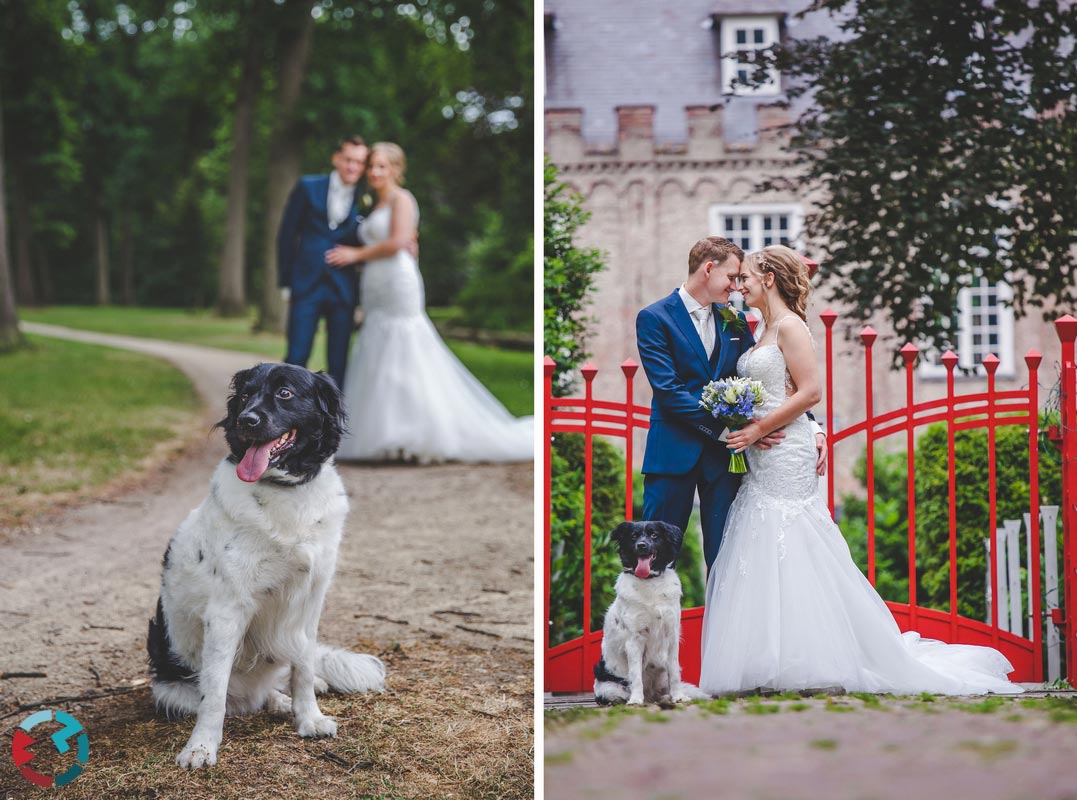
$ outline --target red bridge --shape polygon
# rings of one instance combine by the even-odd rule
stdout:
[[[948,434],[949,513],[949,609],[944,611],[917,604],[916,551],[915,458],[908,458],[908,602],[887,602],[902,631],[916,630],[926,637],[952,643],[989,645],[1002,651],[1014,666],[1012,681],[1043,682],[1043,605],[1040,558],[1039,457],[1040,426],[1037,375],[1042,356],[1033,349],[1024,358],[1028,371],[1027,390],[996,391],[994,376],[1000,362],[993,354],[982,360],[987,377],[987,391],[958,395],[953,388],[958,356],[948,351],[941,359],[947,371],[947,396],[938,400],[914,404],[913,373],[919,350],[910,343],[900,350],[905,363],[906,391],[903,407],[874,416],[872,350],[877,334],[869,326],[859,333],[864,350],[865,419],[845,428],[827,431],[831,466],[835,444],[857,434],[867,435],[867,578],[875,584],[874,443],[886,437],[904,435],[911,455],[917,427],[945,422]],[[625,519],[633,519],[633,432],[649,426],[649,408],[633,403],[633,379],[639,366],[630,359],[620,366],[626,380],[624,401],[594,399],[591,388],[598,369],[587,363],[581,369],[585,383],[584,398],[553,397],[551,380],[557,364],[547,357],[544,368],[545,498],[545,588],[544,691],[587,692],[593,685],[592,670],[600,655],[602,631],[591,631],[592,445],[594,435],[624,439],[626,452],[625,489]],[[1000,585],[996,509],[996,429],[1013,425],[1027,426],[1029,465],[1029,554],[1031,639],[1005,629],[999,619],[999,602],[992,600],[989,623],[957,614],[957,526],[954,435],[958,431],[979,428],[987,430],[991,598],[1000,598]],[[551,441],[554,433],[582,433],[585,444],[582,619],[582,637],[550,647],[551,483]],[[1050,609],[1048,622],[1060,632],[1065,654],[1065,678],[1077,687],[1077,366],[1075,362],[1076,319],[1066,314],[1054,323],[1061,345],[1061,423],[1049,432],[1062,452],[1062,489],[1063,551],[1060,583],[1061,605]],[[702,607],[683,611],[681,661],[685,680],[698,681]],[[833,420],[833,327],[838,315],[828,309],[819,316],[826,327],[825,372],[827,420]],[[834,510],[834,471],[830,468],[827,493],[830,510]]]

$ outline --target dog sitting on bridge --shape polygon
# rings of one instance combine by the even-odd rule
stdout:
[[[329,688],[342,693],[384,690],[385,669],[380,659],[318,644],[316,638],[322,607],[334,570],[348,504],[345,488],[331,460],[339,444],[345,421],[340,391],[328,376],[291,365],[262,364],[234,375],[225,418],[220,423],[232,454],[220,462],[211,479],[209,496],[180,525],[165,551],[160,595],[147,640],[154,699],[170,718],[197,712],[197,723],[176,762],[187,769],[216,764],[225,715],[267,711],[290,716],[299,735],[305,737],[336,736],[336,720],[321,713],[314,693]]]
[[[601,658],[594,668],[594,692],[597,703],[640,705],[646,702],[666,704],[708,697],[696,687],[681,681],[679,654],[681,626],[681,583],[674,566],[682,545],[683,532],[675,526],[661,521],[623,522],[610,535],[611,543],[616,543],[624,570],[615,583],[616,597],[605,615]]]

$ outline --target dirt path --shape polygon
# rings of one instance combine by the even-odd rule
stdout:
[[[1072,692],[1047,698],[1042,693],[1018,698],[858,698],[716,701],[673,710],[571,709],[546,712],[544,796],[570,800],[616,796],[625,800],[668,798],[709,798],[767,800],[921,799],[926,800],[1072,800],[1077,797],[1071,761],[1077,749],[1077,699]]]
[[[157,600],[162,553],[176,525],[203,499],[212,469],[225,452],[223,437],[208,428],[223,412],[227,384],[233,372],[256,363],[258,356],[179,344],[24,324],[25,331],[136,350],[169,360],[189,375],[206,404],[206,434],[126,496],[81,505],[0,542],[0,672],[43,672],[47,677],[0,679],[0,714],[32,702],[145,681],[145,625]],[[321,623],[320,640],[381,651],[435,641],[439,647],[481,648],[506,655],[525,666],[531,662],[533,624],[533,466],[526,465],[340,466],[352,503],[337,570]]]

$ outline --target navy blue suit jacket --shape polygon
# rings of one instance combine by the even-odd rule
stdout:
[[[293,189],[288,199],[278,233],[278,284],[282,287],[290,287],[294,296],[298,297],[310,292],[323,275],[327,275],[343,302],[355,305],[357,298],[357,274],[354,268],[335,268],[325,263],[325,253],[338,244],[358,245],[358,224],[362,218],[354,201],[350,215],[335,230],[329,227],[327,207],[330,175],[312,175],[302,177]]]
[[[716,328],[715,345],[712,357],[708,359],[694,323],[678,293],[674,291],[671,295],[641,310],[636,319],[637,343],[642,362],[653,392],[649,429],[642,470],[645,474],[683,475],[696,465],[705,446],[713,447],[728,461],[728,450],[717,440],[724,428],[699,403],[704,385],[710,381],[735,374],[737,361],[742,353],[755,344],[749,328],[739,332],[730,325],[723,329],[716,304],[712,304],[712,320]]]

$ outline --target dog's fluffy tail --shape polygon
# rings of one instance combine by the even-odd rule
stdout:
[[[318,644],[315,671],[316,676],[326,682],[331,690],[341,693],[352,693],[368,691],[384,692],[386,671],[383,662],[375,656],[355,653],[342,649]]]

